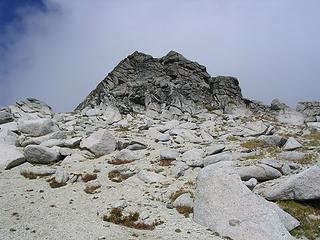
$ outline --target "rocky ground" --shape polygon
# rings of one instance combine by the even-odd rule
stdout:
[[[31,98],[0,110],[0,239],[205,239],[264,240],[285,239],[320,239],[320,102],[301,102],[295,110],[275,99],[269,107],[243,98],[236,79],[229,77],[212,78],[206,74],[204,67],[171,51],[165,58],[157,59],[136,53],[126,59],[78,106],[77,111],[66,113],[54,113],[47,104]],[[142,89],[148,88],[150,79],[157,81],[164,75],[165,85],[163,90],[153,90],[150,102],[147,93],[139,92],[130,83],[120,79],[123,75],[134,82],[139,78]],[[190,97],[187,91],[179,91],[181,83],[188,85],[187,89],[203,85],[206,94],[214,93],[209,106],[197,96]],[[115,89],[120,86],[125,96],[122,101]],[[241,103],[231,102],[237,98]],[[166,89],[172,83],[171,90]]]

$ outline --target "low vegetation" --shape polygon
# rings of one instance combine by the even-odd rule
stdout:
[[[159,165],[162,166],[171,166],[173,161],[175,160],[162,159],[160,160],[159,161]]]
[[[294,217],[300,221],[301,226],[295,229],[291,232],[294,236],[299,237],[303,236],[311,240],[319,239],[320,235],[320,202],[312,202],[304,203],[292,201],[277,201],[278,205]]]
[[[84,190],[85,193],[89,194],[93,194],[98,192],[98,189],[102,186],[96,185],[92,185],[94,186],[86,186]]]
[[[94,180],[98,179],[97,178],[97,174],[91,174],[88,173],[81,175],[81,178],[83,182],[88,182]]]
[[[114,160],[109,160],[108,163],[114,165],[120,165],[127,164],[132,162],[134,162],[130,160],[126,160],[112,159]]]
[[[52,173],[48,174],[50,173],[44,174],[37,174],[29,172],[21,172],[21,175],[26,178],[28,179],[32,179],[30,180],[34,179],[46,177],[52,175]]]
[[[184,215],[187,219],[192,212],[193,214],[193,208],[189,206],[177,206],[176,209],[177,212],[183,215]]]
[[[120,132],[128,132],[130,130],[128,126],[122,126],[116,129],[115,130],[115,131]]]
[[[243,142],[239,145],[242,147],[252,150],[260,149],[261,148],[265,148],[267,147],[266,143],[260,140],[248,140],[250,141]]]
[[[113,208],[110,213],[109,215],[105,215],[102,220],[109,222],[131,228],[143,230],[154,230],[156,226],[157,226],[163,223],[164,222],[159,221],[155,221],[151,224],[147,224],[142,222],[139,222],[139,213],[137,212],[130,212],[126,217],[123,213],[123,209],[121,208]]]
[[[129,176],[121,173],[119,170],[113,170],[108,173],[108,178],[113,182],[119,183],[129,178]]]
[[[53,188],[59,188],[64,186],[67,185],[66,183],[62,182],[58,182],[53,178],[52,178],[48,180],[49,184],[50,187]]]

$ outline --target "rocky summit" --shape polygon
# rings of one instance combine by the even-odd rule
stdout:
[[[238,80],[233,77],[211,77],[204,66],[188,60],[180,54],[173,51],[158,59],[142,53],[136,52],[124,59],[73,112],[55,113],[45,102],[30,98],[0,109],[0,240],[23,239],[109,240],[128,239],[172,239],[255,240],[320,239],[320,102],[300,102],[295,110],[276,98],[269,106],[243,97]]]
[[[211,77],[207,72],[205,67],[195,62],[189,60],[177,52],[170,51],[167,55],[159,59],[143,53],[135,52],[119,63],[119,64],[89,95],[75,110],[81,110],[89,108],[108,106],[114,106],[118,108],[121,113],[129,113],[133,111],[142,110],[157,112],[168,110],[173,113],[187,113],[194,114],[198,113],[201,108],[230,110],[241,105],[245,105],[245,101],[242,96],[238,80],[233,77]]]

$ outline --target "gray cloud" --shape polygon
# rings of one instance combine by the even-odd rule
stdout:
[[[2,39],[0,51],[0,105],[12,104],[19,99],[31,96],[45,101],[59,111],[70,111],[115,67],[117,63],[135,50],[141,51],[159,58],[172,49],[182,53],[186,57],[205,65],[210,75],[231,75],[239,78],[244,96],[269,103],[274,98],[278,97],[293,106],[300,100],[319,100],[320,77],[320,16],[318,12],[320,2],[316,0],[244,0],[240,1],[234,0],[138,0],[134,1],[126,0],[45,0],[48,11],[21,11],[22,22],[8,26],[8,32]],[[17,26],[24,26],[24,31],[17,31]]]

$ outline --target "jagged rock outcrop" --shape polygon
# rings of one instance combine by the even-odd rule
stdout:
[[[162,58],[153,58],[152,56],[139,52],[135,52],[119,63],[116,67],[89,95],[75,110],[80,110],[94,108],[98,106],[115,106],[123,113],[141,110],[146,110],[160,112],[165,109],[175,114],[179,114],[183,112],[195,113],[202,108],[206,108],[210,110],[217,109],[221,109],[227,111],[234,106],[245,105],[245,101],[242,96],[238,80],[233,77],[211,77],[207,72],[205,67],[195,62],[188,60],[177,52],[172,51]]]
[[[306,116],[306,121],[309,122],[314,122],[320,119],[320,101],[314,101],[312,102],[299,102],[296,108],[297,111],[300,112]]]

